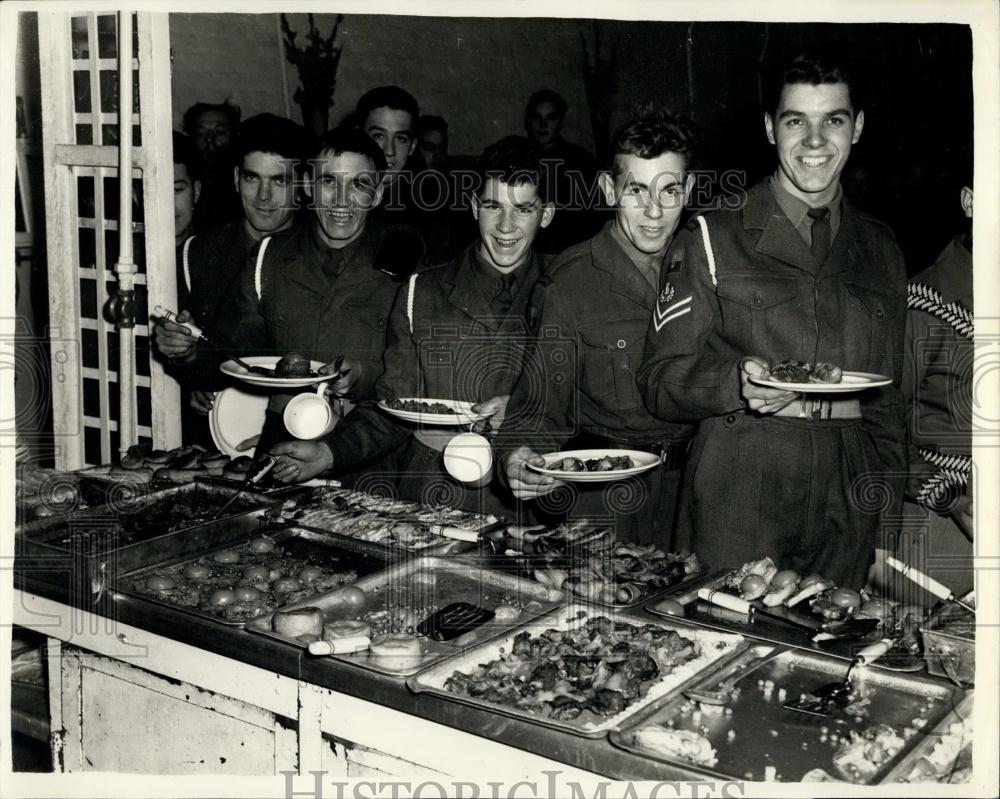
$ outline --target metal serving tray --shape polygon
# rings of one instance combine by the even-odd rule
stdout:
[[[789,648],[757,668],[736,684],[737,694],[726,708],[704,706],[677,693],[651,705],[608,737],[617,747],[652,760],[670,763],[721,780],[743,779],[764,780],[769,766],[774,768],[776,781],[799,782],[811,769],[824,769],[832,779],[841,779],[833,765],[833,756],[852,729],[859,732],[875,724],[889,724],[901,735],[908,726],[911,732],[903,749],[881,767],[868,782],[877,784],[963,698],[963,692],[946,683],[921,675],[906,675],[876,669],[855,671],[856,688],[871,701],[857,717],[842,713],[823,718],[787,709],[782,705],[825,684],[843,679],[847,668],[841,660]],[[671,758],[636,744],[635,731],[652,723],[702,734],[716,750],[718,762],[711,767]],[[775,647],[757,643],[740,656],[694,682],[691,687],[711,688]]]
[[[421,608],[415,615],[413,627],[434,609],[441,609],[454,602],[463,601],[492,611],[502,604],[519,604],[523,608],[520,616],[509,620],[493,619],[472,632],[448,642],[421,638],[423,657],[421,662],[411,668],[389,668],[370,657],[368,652],[333,656],[345,662],[391,676],[407,676],[442,660],[461,653],[464,649],[501,634],[556,607],[560,603],[549,600],[547,589],[535,582],[483,568],[461,560],[435,557],[422,557],[398,562],[387,569],[359,580],[352,585],[365,593],[360,602],[353,604],[344,600],[343,591],[337,590],[286,606],[284,610],[310,606],[320,608],[327,622],[360,619],[367,613],[383,612],[400,605]],[[279,635],[271,630],[271,613],[247,623],[247,629],[301,647],[307,646],[301,639]]]
[[[750,620],[746,615],[697,599],[697,590],[706,587],[719,588],[731,569],[716,571],[701,579],[688,581],[669,595],[684,606],[684,620],[694,625],[713,629],[736,632],[758,640],[830,655],[836,658],[850,660],[860,648],[881,638],[882,634],[877,630],[864,637],[814,642],[808,631],[758,616]],[[901,648],[895,648],[878,660],[876,667],[890,671],[913,672],[924,670],[924,663],[922,659]],[[645,610],[659,617],[676,618],[657,609],[655,604],[666,596],[660,596],[645,604]],[[781,608],[768,608],[769,611],[780,613]],[[822,619],[816,617],[817,631]]]
[[[182,581],[183,566],[200,562],[213,566],[212,555],[222,550],[243,550],[243,557],[238,569],[240,573],[249,566],[282,561],[282,557],[273,553],[253,554],[246,551],[250,537],[266,535],[298,561],[284,576],[292,577],[305,565],[337,565],[335,571],[356,571],[359,576],[365,576],[384,568],[385,564],[380,552],[362,542],[350,542],[346,546],[339,540],[333,541],[326,535],[295,527],[260,525],[254,529],[243,531],[240,541],[230,540],[225,547],[214,546],[193,556],[189,553],[155,565],[145,567],[119,577],[116,583],[116,592],[204,619],[233,627],[242,627],[252,619],[231,620],[200,608],[171,601],[169,595],[148,593],[135,587],[136,582],[155,576],[167,575]],[[214,578],[209,585],[202,587],[201,593],[222,588],[231,588],[250,583],[242,580],[220,582]],[[312,596],[301,598],[297,605],[312,604]],[[329,587],[318,589],[317,593],[329,591]],[[268,619],[272,611],[267,610]]]
[[[573,604],[555,610],[498,638],[475,647],[460,655],[426,669],[407,681],[408,687],[416,693],[427,693],[456,702],[489,710],[516,719],[590,738],[602,738],[610,730],[641,709],[663,697],[673,695],[709,667],[746,646],[744,638],[739,635],[695,628],[679,623],[659,621],[619,612],[606,612],[580,604]],[[674,631],[700,644],[701,655],[650,684],[645,695],[614,716],[598,721],[588,720],[596,717],[591,713],[573,720],[550,719],[517,707],[455,693],[445,688],[445,682],[457,671],[471,673],[480,665],[497,660],[511,651],[515,637],[524,631],[536,636],[550,629],[565,631],[582,627],[590,620],[604,617],[617,623],[626,623],[640,627],[650,625]]]
[[[943,603],[919,630],[923,634],[924,655],[929,673],[948,678],[959,684],[974,684],[976,667],[975,643],[976,617],[955,603]],[[968,603],[974,602],[974,591],[962,598]]]

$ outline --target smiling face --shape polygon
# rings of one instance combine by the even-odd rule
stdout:
[[[531,247],[539,229],[548,226],[555,212],[550,205],[543,205],[537,193],[537,186],[528,182],[512,186],[495,178],[488,178],[477,196],[473,198],[472,209],[479,226],[479,250],[500,272],[509,273],[527,261]]]
[[[836,196],[840,175],[849,157],[852,145],[859,140],[864,124],[863,110],[855,115],[851,104],[849,88],[845,83],[811,85],[802,83],[784,85],[774,117],[765,113],[765,127],[769,141],[776,146],[779,164],[778,181],[785,189],[812,207],[823,207]]]
[[[244,156],[241,165],[234,169],[234,183],[241,200],[247,232],[256,240],[268,235],[285,229],[291,225],[296,206],[295,170],[292,162],[279,154],[254,151]]]
[[[647,160],[631,154],[615,155],[614,177],[604,172],[600,178],[607,202],[616,209],[616,226],[639,251],[649,254],[657,254],[665,250],[678,224],[693,183],[693,176],[685,174],[683,157],[671,151]]]
[[[194,207],[200,192],[200,181],[191,181],[186,164],[175,163],[173,167],[174,171],[174,209],[175,231],[175,243],[179,245],[189,236],[191,231]]]
[[[387,175],[394,176],[403,170],[407,159],[413,152],[416,145],[413,129],[414,121],[410,112],[386,107],[381,107],[372,110],[366,117],[363,129],[382,149],[388,163]]]
[[[321,237],[328,246],[337,249],[344,247],[361,235],[369,213],[381,200],[382,190],[374,166],[368,158],[358,153],[344,152],[335,155],[327,149],[313,162],[314,176],[306,185],[307,194],[312,198],[320,230]]]

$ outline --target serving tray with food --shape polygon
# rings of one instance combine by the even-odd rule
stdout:
[[[659,456],[648,452],[620,449],[581,449],[542,454],[545,465],[525,464],[530,470],[568,482],[606,482],[624,479],[650,470],[659,466],[661,462]]]
[[[241,626],[251,619],[273,612],[277,607],[330,591],[384,568],[385,562],[375,553],[338,546],[323,535],[295,527],[263,527],[250,539],[210,551],[144,568],[123,576],[115,582],[118,593],[138,596],[152,602],[230,625]]]
[[[758,644],[695,681],[685,694],[675,694],[653,705],[608,736],[614,745],[644,757],[684,766],[714,778],[794,782],[833,779],[862,784],[876,784],[964,698],[962,690],[922,675],[900,674],[877,669],[859,669],[853,673],[849,696],[840,710],[823,719],[790,710],[785,706],[824,683],[843,678],[847,668],[843,662],[817,653]],[[722,683],[731,684],[728,700],[720,705],[697,700],[698,695]]]
[[[453,559],[423,557],[404,561],[363,578],[346,587],[283,606],[275,612],[251,621],[246,629],[309,649],[311,654],[330,655],[357,666],[392,676],[406,676],[541,615],[561,603],[561,596],[554,597],[543,587],[534,582]]]
[[[617,541],[612,525],[575,520],[552,527],[529,527],[507,526],[491,537],[494,554],[484,557],[491,567],[529,575],[544,585],[564,591],[579,599],[613,607],[633,607],[669,590],[676,590],[688,582],[705,574],[706,570],[693,553],[670,553],[654,544],[641,545]]]
[[[861,591],[836,585],[817,574],[803,576],[790,569],[780,569],[769,556],[743,564],[740,568],[717,571],[679,594],[646,603],[646,609],[660,616],[681,616],[694,623],[717,629],[738,631],[759,639],[824,652],[849,659],[858,647],[885,638],[894,639],[893,649],[879,660],[879,668],[908,671],[921,670],[919,626],[926,616],[926,610],[918,606],[871,598]]]
[[[573,604],[553,611],[513,631],[427,669],[406,682],[411,689],[587,737],[601,737],[641,708],[679,689],[705,669],[746,645],[742,636],[663,622],[659,624],[637,616]]]
[[[820,362],[812,363],[793,360],[788,360],[775,364],[765,375],[752,375],[748,378],[753,383],[770,388],[801,393],[852,393],[869,389],[886,386],[892,383],[891,377],[879,374],[845,370],[834,364]]]
[[[419,424],[441,426],[460,426],[472,424],[486,418],[482,415],[471,410],[476,403],[447,399],[401,398],[389,398],[378,403],[378,407],[385,412],[405,421]]]
[[[384,497],[352,489],[330,487],[284,501],[281,512],[283,518],[298,525],[370,542],[385,548],[387,553],[417,553],[431,555],[448,554],[470,548],[480,532],[490,529],[500,521],[497,517],[489,514],[479,514],[443,506],[431,507],[415,502]]]

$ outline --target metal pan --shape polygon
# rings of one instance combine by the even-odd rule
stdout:
[[[292,576],[307,565],[315,565],[335,573],[354,572],[363,577],[384,568],[385,563],[379,552],[361,542],[352,542],[347,546],[331,541],[330,537],[300,528],[286,527],[260,526],[243,534],[238,542],[231,540],[223,549],[241,553],[242,562],[233,568],[241,573],[246,567],[279,561],[288,571],[281,576]],[[221,550],[218,546],[192,555],[188,553],[165,562],[143,568],[119,577],[115,587],[117,593],[232,627],[243,627],[251,619],[228,619],[220,614],[172,601],[169,594],[147,592],[136,585],[152,576],[168,576],[180,582],[182,586],[190,582],[203,596],[209,591],[221,588],[233,588],[245,582],[241,580],[220,582],[215,578],[208,586],[183,579],[182,570],[190,564],[201,562],[212,566],[212,556]],[[281,555],[270,553],[255,555],[247,551],[248,541],[251,536],[267,535],[285,553]],[[299,599],[296,605],[311,604],[311,595]],[[329,586],[322,586],[315,593],[329,592]],[[276,607],[281,602],[272,602],[271,607]],[[335,563],[336,569],[328,568]]]
[[[880,722],[890,725],[900,733],[909,727],[904,747],[865,782],[877,783],[956,706],[964,694],[952,686],[922,675],[906,675],[875,669],[856,672],[855,685],[870,703],[859,710],[860,715],[843,714],[822,719],[783,708],[785,699],[794,699],[819,684],[843,677],[847,666],[840,660],[791,648],[773,658],[736,683],[737,691],[727,710],[706,708],[679,695],[664,698],[609,735],[612,745],[651,760],[668,763],[720,780],[746,779],[797,782],[813,769],[823,769],[831,779],[841,779],[832,762],[840,740]],[[636,731],[648,725],[660,725],[697,733],[706,738],[718,754],[715,765],[698,765],[649,750],[636,741]],[[745,666],[742,656],[701,677],[694,685],[712,686]],[[756,644],[745,653],[745,659],[754,659],[774,649],[770,644]]]
[[[946,601],[939,606],[920,629],[923,636],[924,655],[929,673],[951,679],[954,683],[970,685],[975,683],[976,660],[975,649],[976,617],[957,604]],[[974,597],[970,594],[963,598],[968,601]]]
[[[401,561],[378,573],[369,575],[352,585],[364,592],[363,600],[353,605],[344,601],[344,594],[338,590],[285,606],[283,610],[311,606],[321,609],[327,622],[361,619],[367,614],[388,614],[399,604],[419,609],[412,620],[418,622],[433,611],[460,600],[492,611],[502,604],[520,603],[523,612],[517,617],[509,620],[495,619],[472,632],[448,642],[421,638],[422,659],[417,665],[397,667],[381,663],[365,652],[332,656],[346,662],[380,673],[398,677],[411,675],[424,668],[461,653],[465,649],[502,634],[556,607],[560,600],[551,600],[546,589],[535,582],[483,568],[461,560],[435,557],[423,557]],[[247,624],[247,629],[301,647],[307,646],[302,640],[279,635],[271,630],[271,613]]]
[[[573,604],[553,611],[503,636],[473,648],[460,655],[426,669],[407,681],[408,687],[416,693],[429,693],[455,702],[486,709],[509,717],[588,738],[600,738],[631,715],[664,696],[675,694],[712,664],[746,646],[743,636],[694,628],[681,623],[651,622],[648,618],[617,612],[608,613],[580,604]],[[650,625],[673,631],[700,644],[701,655],[649,684],[644,695],[615,716],[602,718],[588,712],[573,720],[556,720],[510,705],[500,704],[454,692],[445,688],[446,681],[457,671],[471,673],[480,665],[497,660],[505,653],[510,653],[516,635],[525,632],[538,636],[550,629],[565,631],[578,629],[591,619],[607,618],[616,624],[624,623],[641,627]]]

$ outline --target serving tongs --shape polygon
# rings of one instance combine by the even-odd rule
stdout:
[[[231,498],[209,519],[213,521],[221,517],[251,485],[256,485],[277,463],[278,459],[270,454],[266,454],[254,460],[242,481]]]
[[[759,617],[809,632],[815,642],[851,638],[862,638],[874,631],[879,623],[877,619],[853,619],[841,621],[827,621],[818,623],[811,617],[787,610],[782,615],[766,609],[762,605],[748,601],[718,589],[702,588],[697,591],[697,598],[712,604],[747,616],[750,623]]]
[[[909,565],[904,563],[893,557],[888,557],[885,562],[891,567],[936,597],[946,602],[955,603],[975,616],[976,611],[974,607],[961,600],[946,586],[922,572]]]
[[[850,700],[852,679],[856,667],[871,665],[894,646],[895,640],[891,638],[886,638],[865,647],[854,656],[842,681],[826,684],[807,694],[802,694],[800,698],[784,705],[786,709],[818,716],[828,716],[846,706]]]

